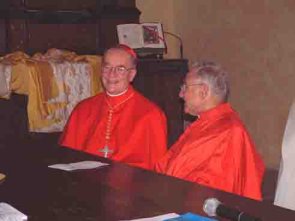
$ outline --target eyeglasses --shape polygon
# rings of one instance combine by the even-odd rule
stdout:
[[[182,91],[186,91],[186,89],[190,86],[203,85],[203,83],[198,83],[188,84],[184,83],[180,86],[180,90]]]
[[[107,65],[104,65],[102,68],[102,72],[107,73],[109,73],[113,71],[118,74],[121,75],[122,75],[135,68],[127,68],[124,66],[115,66],[115,67]]]

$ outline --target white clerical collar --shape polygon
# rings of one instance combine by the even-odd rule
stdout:
[[[115,97],[120,96],[124,94],[128,91],[128,87],[126,90],[118,94],[111,94],[106,91],[106,94],[111,97]]]

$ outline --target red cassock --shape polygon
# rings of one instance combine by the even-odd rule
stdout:
[[[156,162],[166,153],[167,125],[166,118],[163,112],[154,104],[144,97],[130,86],[127,91],[122,95],[114,97],[110,97],[104,92],[83,101],[77,105],[71,114],[60,140],[60,145],[87,152],[95,155],[108,157],[113,160],[123,162],[135,166],[147,169],[153,169]],[[110,151],[106,154],[103,150],[107,146]],[[112,114],[109,113],[112,108]]]
[[[231,107],[228,103],[219,105],[215,108],[201,114],[198,119],[188,127],[184,133],[159,162],[156,166],[156,171],[211,187],[238,194],[247,197],[255,199],[261,199],[261,186],[265,167],[250,137],[238,115]]]

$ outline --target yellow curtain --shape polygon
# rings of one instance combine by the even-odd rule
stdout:
[[[31,57],[22,52],[16,52],[0,58],[0,62],[4,62],[12,66],[12,72],[10,85],[11,91],[15,92],[15,93],[28,95],[28,106],[27,106],[30,131],[41,132],[50,132],[61,131],[70,113],[69,112],[73,107],[73,103],[68,102],[67,96],[69,92],[69,84],[60,79],[57,79],[56,74],[53,69],[53,66],[65,63],[69,69],[73,69],[75,64],[87,64],[87,77],[89,74],[90,82],[90,90],[89,97],[102,91],[102,86],[100,80],[100,72],[102,60],[101,56],[91,55],[78,55],[75,53],[70,51],[55,49],[49,49],[45,54],[37,53]],[[75,74],[75,71],[71,70],[66,70],[67,73],[62,73],[62,77],[65,74],[65,78]]]

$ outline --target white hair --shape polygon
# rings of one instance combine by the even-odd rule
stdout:
[[[192,66],[192,67],[191,71],[197,75],[200,79],[200,80],[208,85],[212,93],[222,101],[220,102],[226,102],[228,99],[230,91],[229,84],[228,75],[226,71],[219,65],[213,62],[208,61],[204,61],[202,62],[195,62]]]

